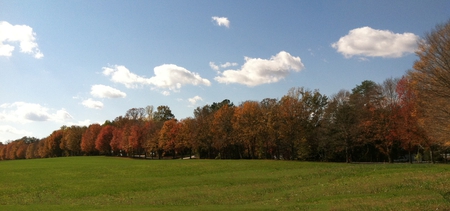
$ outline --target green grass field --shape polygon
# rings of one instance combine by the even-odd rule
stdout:
[[[139,160],[110,157],[70,157],[43,159],[4,161],[0,162],[0,210],[450,210],[450,165],[414,164],[353,164],[296,162],[265,160]]]

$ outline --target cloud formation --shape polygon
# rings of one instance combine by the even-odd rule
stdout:
[[[21,130],[16,128],[9,125],[0,125],[0,133],[7,133],[16,135],[27,136],[31,135],[31,133],[25,130]]]
[[[229,28],[230,24],[230,22],[227,17],[220,17],[214,16],[213,15],[212,20],[216,22],[216,24],[220,26],[224,26],[228,28]]]
[[[171,94],[167,90],[171,91],[178,92],[183,85],[204,85],[209,86],[211,85],[210,81],[201,77],[198,73],[194,73],[182,67],[172,64],[164,64],[154,68],[154,76],[149,78],[142,77],[135,74],[129,71],[125,66],[121,66],[117,65],[112,67],[103,67],[103,74],[110,77],[113,82],[124,84],[128,88],[135,88],[144,85],[150,85],[156,87],[154,88],[167,89],[162,93],[165,95]]]
[[[189,98],[188,101],[192,104],[190,105],[194,105],[199,101],[203,101],[203,100],[200,96],[196,96],[192,98]]]
[[[233,66],[237,66],[239,64],[235,63],[226,62],[227,63],[223,64],[219,65],[223,68],[225,68]]]
[[[74,118],[64,109],[62,109],[52,112],[49,108],[42,106],[38,104],[21,102],[15,102],[13,103],[7,103],[0,105],[0,109],[2,109],[0,116],[0,121],[13,122],[23,123],[36,122],[50,121],[55,122],[61,123]]]
[[[380,57],[389,58],[396,58],[404,56],[405,54],[412,53],[417,49],[417,43],[420,37],[412,33],[406,33],[400,34],[385,30],[377,30],[366,26],[350,30],[348,34],[342,37],[336,42],[332,44],[332,47],[347,58],[351,58],[353,56]]]
[[[97,109],[102,109],[104,105],[103,104],[102,102],[93,100],[90,98],[88,99],[83,101],[82,104],[83,105],[88,108]]]
[[[213,62],[209,62],[209,66],[212,67],[210,68],[216,71],[219,71],[220,67]]]
[[[24,25],[13,25],[5,21],[0,21],[0,56],[10,57],[15,48],[11,43],[19,43],[21,53],[33,54],[35,58],[39,59],[44,56],[40,51],[36,42],[35,43],[36,38],[36,34],[30,26]],[[9,42],[11,44],[5,44]]]
[[[215,71],[219,74],[220,74],[220,70],[221,68],[225,68],[233,66],[237,66],[239,64],[237,63],[226,62],[225,64],[216,65],[214,62],[209,62],[209,66]]]
[[[298,72],[305,67],[301,61],[300,57],[291,56],[288,52],[282,51],[277,54],[269,59],[253,58],[245,57],[245,63],[240,69],[236,70],[227,70],[223,71],[220,75],[214,78],[214,79],[220,83],[234,83],[243,84],[251,87],[263,84],[274,83],[284,78],[292,71]]]
[[[122,98],[126,97],[126,93],[123,92],[117,89],[113,88],[109,86],[103,85],[93,85],[91,88],[91,92],[90,92],[92,96],[100,98]]]

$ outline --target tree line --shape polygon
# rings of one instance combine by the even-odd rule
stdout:
[[[347,162],[393,162],[398,159],[412,162],[414,156],[417,160],[425,159],[433,162],[437,160],[447,161],[447,152],[450,146],[450,54],[450,20],[445,24],[437,25],[419,44],[417,53],[418,59],[402,78],[389,78],[379,84],[369,80],[364,81],[351,90],[342,90],[330,97],[322,94],[317,90],[309,90],[303,87],[292,88],[279,99],[267,98],[260,101],[245,101],[236,106],[229,99],[195,108],[193,117],[177,120],[168,106],[137,108],[129,109],[125,114],[103,124],[92,124],[88,126],[63,126],[45,138],[25,137],[0,145],[0,159],[4,160],[89,155],[101,155],[143,157],[155,159],[193,157],[211,159],[272,159]]]

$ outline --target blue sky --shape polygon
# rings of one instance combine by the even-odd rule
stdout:
[[[450,17],[450,1],[436,0],[430,1],[204,1],[11,1],[0,0],[0,141],[14,140],[24,136],[43,138],[63,125],[85,125],[114,119],[134,107],[169,105],[178,120],[192,115],[196,107],[228,99],[236,104],[248,100],[261,100],[265,98],[281,98],[291,87],[304,87],[330,96],[342,89],[351,89],[365,80],[372,80],[379,83],[390,77],[400,77],[411,67],[416,57],[414,53],[417,41],[437,24],[447,21]]]

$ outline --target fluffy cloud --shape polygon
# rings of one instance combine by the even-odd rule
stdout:
[[[135,74],[130,72],[125,66],[115,65],[117,66],[109,67],[103,67],[103,74],[107,76],[111,76],[111,81],[118,83],[124,84],[127,88],[135,88],[143,84],[148,84],[148,79],[143,77],[141,77]]]
[[[88,99],[83,101],[82,104],[83,105],[88,108],[98,109],[102,109],[103,107],[103,103],[99,101],[92,100],[91,98]]]
[[[15,122],[23,123],[36,122],[50,121],[57,122],[63,122],[74,118],[64,109],[62,109],[52,112],[51,109],[45,107],[38,104],[21,102],[16,102],[14,103],[8,103],[0,105],[0,107],[2,110],[0,114],[0,121]]]
[[[27,136],[31,135],[31,133],[25,130],[20,130],[14,127],[7,125],[0,125],[0,133],[7,133],[16,135]]]
[[[219,70],[220,67],[213,62],[209,62],[209,66],[212,67],[210,68],[216,71],[220,71]]]
[[[202,101],[204,100],[200,97],[198,96],[194,96],[196,97],[190,98],[187,100],[192,104],[190,105],[195,105],[198,101]]]
[[[163,64],[165,65],[158,66],[154,68],[155,76],[149,79],[149,83],[159,88],[168,89],[174,91],[178,91],[182,85],[188,84],[195,85],[203,85],[210,86],[211,84],[209,80],[201,78],[199,74],[193,73],[182,67],[172,64]]]
[[[110,77],[113,82],[124,84],[128,88],[135,88],[141,85],[151,85],[157,88],[166,89],[163,93],[168,94],[168,90],[176,92],[179,91],[182,86],[188,84],[197,86],[198,85],[203,85],[210,86],[211,84],[209,80],[202,78],[199,74],[191,72],[185,68],[172,64],[164,64],[154,68],[154,76],[150,78],[142,77],[130,72],[125,66],[103,67],[103,74]]]
[[[347,58],[351,58],[353,56],[357,56],[395,58],[404,56],[405,54],[412,53],[416,50],[419,38],[420,37],[412,33],[406,33],[400,34],[385,30],[379,30],[368,27],[364,27],[351,30],[346,36],[342,37],[336,42],[332,44],[332,47]]]
[[[224,26],[228,28],[229,28],[230,22],[227,17],[219,17],[216,16],[212,17],[212,20],[216,22],[216,24],[220,26]]]
[[[91,95],[95,97],[102,98],[122,98],[126,97],[126,93],[123,92],[117,89],[113,88],[109,86],[101,85],[93,85],[91,88]]]
[[[250,87],[268,83],[275,83],[284,78],[288,75],[290,71],[298,72],[305,67],[301,61],[300,57],[294,57],[284,51],[280,51],[277,55],[273,56],[269,59],[253,58],[245,57],[245,63],[240,70],[226,70],[216,77],[214,79],[220,83],[237,83],[246,85]]]
[[[5,43],[19,43],[20,48],[23,53],[33,54],[35,58],[41,58],[44,56],[40,51],[36,42],[35,43],[36,37],[35,39],[36,34],[30,26],[24,25],[12,25],[5,21],[0,21],[0,56],[10,57],[15,48],[15,47]]]

